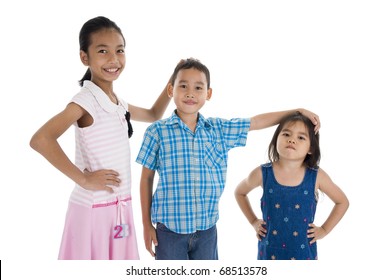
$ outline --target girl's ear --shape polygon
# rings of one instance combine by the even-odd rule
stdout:
[[[88,61],[88,57],[87,53],[81,50],[80,53],[80,58],[82,62],[85,66],[89,66]]]

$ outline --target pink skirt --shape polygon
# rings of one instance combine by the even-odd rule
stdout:
[[[96,204],[91,207],[81,205],[70,202],[69,203],[61,245],[59,255],[59,260],[138,260],[139,256],[135,231],[134,226],[131,198],[129,198],[104,204]]]

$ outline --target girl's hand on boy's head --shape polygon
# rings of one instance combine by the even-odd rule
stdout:
[[[315,224],[311,223],[310,225],[309,223],[309,228],[307,231],[307,238],[312,238],[310,242],[310,244],[312,244],[316,242],[317,240],[321,239],[327,235],[327,234],[326,230],[322,227],[317,227]]]
[[[104,169],[93,172],[89,172],[86,168],[84,171],[85,181],[81,186],[87,190],[104,190],[108,191],[112,193],[115,191],[114,188],[119,186],[119,185],[121,181],[118,176],[119,176],[119,173],[113,170],[108,169]]]
[[[260,219],[256,219],[252,224],[256,232],[256,237],[257,235],[258,240],[262,240],[266,235],[267,232],[266,227],[266,222],[264,220]]]

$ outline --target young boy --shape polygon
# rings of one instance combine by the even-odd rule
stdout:
[[[318,115],[303,109],[262,114],[249,118],[240,118],[228,120],[217,118],[206,118],[199,113],[205,102],[211,98],[210,75],[208,68],[199,61],[194,59],[188,59],[180,62],[175,69],[168,87],[168,95],[173,98],[176,105],[176,109],[171,117],[154,123],[147,128],[141,148],[136,161],[143,165],[140,186],[140,190],[145,247],[158,260],[218,260],[216,223],[219,217],[218,208],[219,199],[224,191],[229,150],[236,147],[245,146],[248,131],[266,128],[277,124],[281,118],[295,111],[299,111],[310,118],[318,130],[320,126]],[[152,199],[153,183],[155,171],[159,173],[159,181]],[[152,249],[153,242],[156,253]]]

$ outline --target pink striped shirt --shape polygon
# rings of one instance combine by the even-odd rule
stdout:
[[[118,172],[121,183],[119,187],[116,187],[114,193],[110,193],[106,191],[88,191],[76,184],[69,201],[82,205],[91,206],[98,204],[110,203],[126,197],[130,197],[131,187],[130,150],[127,122],[125,118],[125,114],[128,107],[127,103],[120,99],[118,105],[114,104],[104,92],[100,88],[90,81],[85,81],[79,93],[74,96],[71,101],[79,105],[87,111],[93,117],[93,124],[87,127],[81,128],[75,123],[75,133],[76,147],[75,164],[81,170],[87,169],[92,172],[102,169],[112,169]]]

